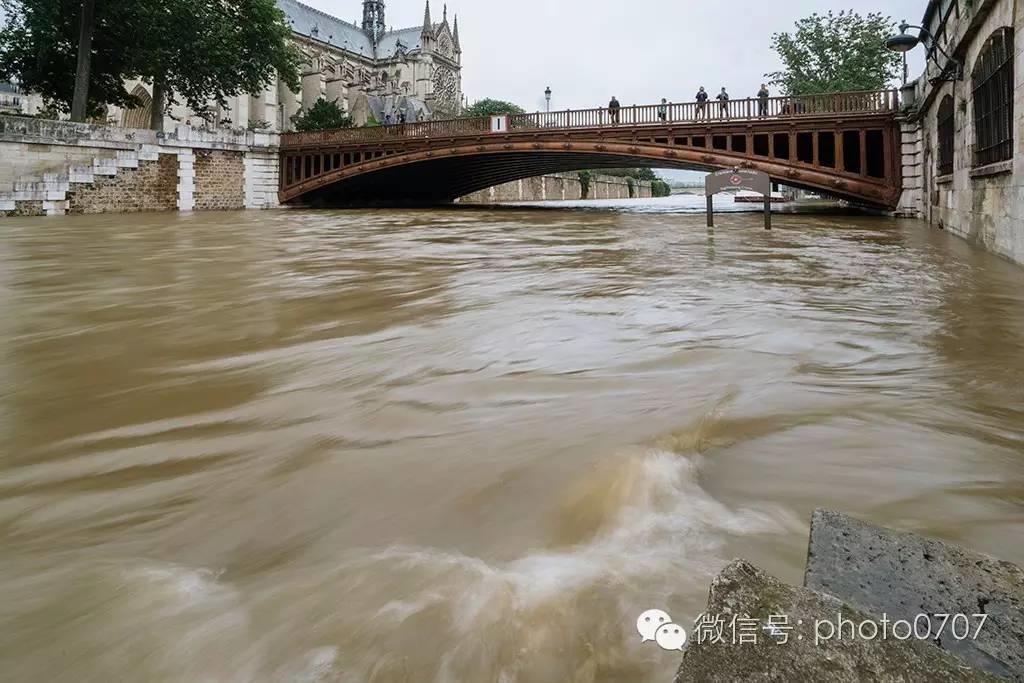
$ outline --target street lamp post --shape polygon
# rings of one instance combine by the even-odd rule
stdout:
[[[552,92],[550,87],[548,86],[544,92],[546,101],[546,111],[550,114],[550,108],[551,98]]]
[[[940,75],[932,80],[933,84],[946,81],[956,81],[963,78],[963,62],[949,55],[927,30],[923,26],[911,25],[905,21],[899,25],[900,34],[892,36],[885,41],[886,48],[891,51],[901,53],[905,56],[907,52],[915,48],[919,43],[923,43],[929,50],[928,56],[933,59],[940,70]],[[945,66],[939,64],[931,48],[940,53],[948,61]],[[919,31],[917,36],[906,33],[909,28]],[[903,71],[906,75],[906,66]]]

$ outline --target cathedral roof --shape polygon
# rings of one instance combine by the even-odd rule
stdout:
[[[299,34],[369,58],[382,59],[391,59],[397,55],[400,47],[406,52],[420,51],[423,27],[413,27],[390,31],[383,35],[375,50],[371,37],[359,27],[304,4],[296,0],[276,0],[278,6],[286,15],[294,32]],[[446,21],[433,24],[435,34],[439,33]]]
[[[388,59],[393,57],[398,53],[399,43],[407,53],[421,48],[421,43],[422,27],[414,27],[388,32],[382,37],[377,47],[377,57],[383,59]]]
[[[371,58],[375,56],[372,40],[361,28],[294,0],[277,0],[277,5],[286,15],[296,33]]]

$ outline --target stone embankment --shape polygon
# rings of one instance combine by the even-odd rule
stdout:
[[[0,117],[0,216],[59,215],[74,213],[118,213],[144,211],[181,211],[278,207],[278,135],[248,132],[204,131],[180,125],[169,133],[12,116]],[[485,190],[461,199],[462,204],[581,199],[583,190],[578,174],[568,173],[521,180]],[[652,196],[650,183],[594,174],[589,183],[588,199],[617,199]]]
[[[263,208],[277,207],[278,171],[278,137],[272,134],[205,132],[181,125],[170,133],[0,115],[0,201],[0,215],[61,215],[67,213],[118,213],[140,211]]]
[[[735,616],[756,625],[745,640],[733,633],[722,639],[690,637],[675,683],[753,680],[778,682],[824,680],[840,682],[879,681],[1024,681],[1024,571],[1020,567],[934,540],[873,526],[835,512],[818,510],[813,515],[804,587],[786,585],[743,560],[734,561],[713,581],[705,614],[729,620]]]
[[[509,202],[583,200],[583,186],[577,173],[559,173],[515,181],[493,187],[462,197],[458,201],[463,204],[488,204]],[[633,180],[632,185],[626,178],[594,174],[590,180],[586,199],[611,199],[650,198],[652,195],[650,182]]]

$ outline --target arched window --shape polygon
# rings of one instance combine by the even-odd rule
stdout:
[[[940,103],[937,114],[938,154],[938,175],[947,175],[953,173],[954,167],[954,107],[954,98],[950,95],[946,95]]]
[[[127,128],[131,128],[144,129],[149,128],[151,122],[152,102],[152,98],[146,89],[141,85],[137,85],[132,94],[139,102],[139,107],[123,111],[121,126]]]
[[[1013,157],[1013,98],[1014,76],[1013,70],[1014,48],[1013,28],[997,29],[985,43],[972,73],[975,134],[974,165],[981,166],[1009,159]]]

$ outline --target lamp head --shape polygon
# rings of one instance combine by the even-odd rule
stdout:
[[[916,47],[920,41],[920,37],[907,34],[906,30],[911,27],[904,21],[899,27],[901,32],[897,35],[892,36],[885,41],[886,48],[893,52],[904,53],[908,52]]]

